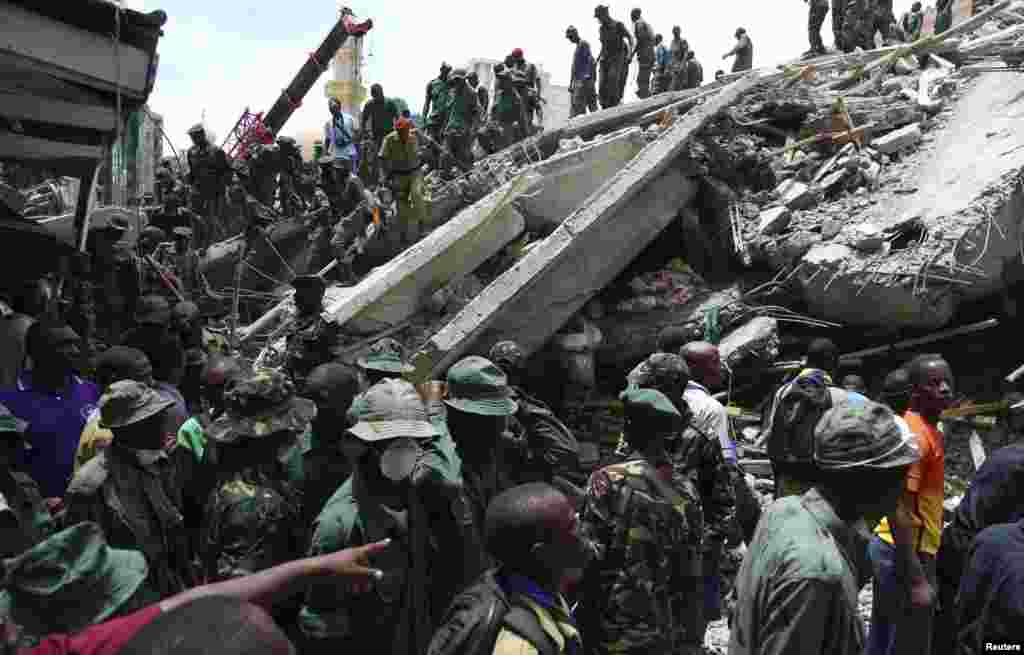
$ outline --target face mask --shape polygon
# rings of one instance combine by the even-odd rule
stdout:
[[[153,450],[135,450],[138,463],[144,467],[148,467],[153,465],[159,460],[165,457],[165,452],[161,449],[157,449]]]
[[[405,438],[393,440],[386,450],[380,455],[380,470],[384,477],[393,482],[397,482],[407,479],[411,474],[422,454],[422,450],[416,440]]]

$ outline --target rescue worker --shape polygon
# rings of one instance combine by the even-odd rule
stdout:
[[[490,106],[490,98],[488,88],[480,84],[479,75],[474,71],[467,76],[467,81],[470,87],[476,94],[480,109],[480,113],[478,117],[478,124],[482,122],[488,114]]]
[[[835,48],[840,51],[846,52],[845,46],[843,41],[846,0],[831,0],[832,28]]]
[[[686,71],[687,69],[687,88],[696,88],[702,85],[703,79],[703,67],[695,57],[695,53],[692,49],[687,52]]]
[[[188,227],[180,226],[173,229],[173,238],[174,248],[173,252],[167,253],[164,258],[167,268],[181,284],[181,291],[186,298],[194,299],[200,297],[203,291],[203,287],[201,279],[199,254],[192,246],[193,230]]]
[[[598,110],[595,83],[596,70],[594,59],[588,42],[580,38],[578,31],[574,26],[568,26],[565,35],[568,40],[576,46],[573,55],[570,78],[571,111],[570,118],[590,112],[594,112]]]
[[[871,14],[872,8],[871,0],[846,0],[846,6],[843,21],[843,39],[844,52],[852,52],[859,47],[866,51],[874,49],[873,33],[869,36],[868,32],[873,22]]]
[[[192,564],[190,544],[183,514],[183,499],[175,465],[164,450],[166,413],[174,406],[174,401],[140,382],[125,380],[110,384],[99,403],[101,425],[114,433],[113,443],[80,468],[67,490],[67,524],[90,521],[100,524],[111,546],[142,551],[149,566],[149,583],[163,597],[180,592],[195,584],[198,578]]]
[[[649,24],[641,18],[642,11],[638,8],[634,8],[631,13],[633,23],[635,39],[635,49],[632,54],[636,56],[639,65],[637,79],[637,97],[643,99],[651,96],[651,76],[655,63],[655,36]]]
[[[473,130],[479,115],[479,106],[476,94],[466,82],[466,71],[461,68],[453,70],[449,78],[449,87],[448,112],[444,129],[445,142],[449,151],[463,169],[469,169],[473,163],[472,144],[474,134]]]
[[[416,369],[406,361],[404,348],[401,343],[392,338],[382,338],[371,345],[366,355],[357,358],[357,364],[366,379],[366,389],[385,379],[399,379],[405,374],[412,373]]]
[[[377,164],[376,160],[382,143],[385,137],[393,131],[395,122],[400,118],[400,111],[398,107],[392,100],[385,97],[382,86],[376,83],[371,86],[371,99],[364,105],[361,116],[361,130],[369,146],[365,151],[367,155],[365,161],[368,168],[365,178],[369,184],[377,181],[379,177],[376,168]]]
[[[491,146],[495,151],[524,139],[527,133],[524,103],[518,91],[520,85],[517,81],[518,75],[511,57],[507,57],[504,63],[496,65],[494,69],[496,89],[495,99],[492,109],[492,117],[497,123],[501,133],[500,139]]]
[[[907,42],[912,42],[920,38],[924,20],[924,16],[921,2],[914,2],[910,10],[901,16],[900,27]]]
[[[686,89],[687,79],[686,56],[689,50],[688,42],[681,37],[681,28],[678,26],[673,26],[673,40],[670,47],[670,73],[672,78],[671,85],[671,90],[676,91]]]
[[[597,5],[594,15],[600,24],[601,51],[597,60],[600,67],[599,96],[601,107],[605,109],[621,104],[628,73],[629,64],[634,47],[633,36],[621,21],[612,20],[607,5]]]
[[[178,293],[181,293],[181,284],[173,272],[160,262],[164,257],[163,250],[167,241],[167,235],[161,228],[150,225],[142,229],[137,244],[137,255],[132,259],[137,279],[129,307],[135,311],[138,300],[145,296],[156,295],[166,298],[170,302],[178,302]]]
[[[638,387],[658,390],[668,398],[686,420],[686,428],[669,439],[666,445],[673,467],[676,484],[695,491],[700,499],[703,522],[702,564],[704,609],[699,634],[703,636],[708,622],[720,618],[721,600],[721,588],[719,572],[725,541],[733,534],[736,517],[736,503],[733,485],[733,471],[723,455],[723,449],[717,433],[698,424],[685,396],[690,380],[690,371],[683,357],[669,353],[655,353],[646,360],[647,366],[637,381]]]
[[[206,431],[211,460],[216,469],[216,482],[207,502],[202,537],[201,559],[206,579],[216,581],[252,574],[301,557],[305,542],[301,491],[290,478],[286,457],[291,454],[293,444],[309,430],[317,409],[311,401],[295,396],[295,388],[282,373],[265,371],[254,374],[238,382],[224,395],[226,410]]]
[[[346,432],[342,445],[354,472],[335,492],[316,519],[310,554],[320,555],[389,538],[392,545],[373,559],[375,565],[388,573],[375,586],[375,592],[355,600],[350,589],[336,584],[314,584],[309,588],[298,619],[304,640],[302,652],[312,654],[350,652],[373,642],[393,655],[418,655],[425,652],[435,621],[451,598],[443,596],[445,564],[456,565],[450,554],[435,551],[431,521],[409,484],[425,453],[423,443],[437,436],[439,431],[428,421],[423,403],[412,384],[399,380],[384,380],[367,391],[359,422]]]
[[[342,194],[343,185],[354,171],[357,157],[356,139],[357,135],[353,117],[342,111],[341,104],[337,99],[332,97],[328,101],[328,106],[331,116],[329,121],[325,124],[324,141],[326,152],[325,157],[330,164],[333,175],[328,175],[324,182],[329,187],[333,187],[338,195]],[[332,201],[332,208],[341,215],[345,215],[342,207],[335,207]],[[328,198],[333,195],[328,191]]]
[[[825,55],[827,51],[822,40],[820,31],[829,10],[829,0],[805,0],[808,4],[809,8],[808,27],[808,36],[810,48],[802,57],[809,58]]]
[[[660,33],[655,36],[655,69],[653,87],[653,93],[661,93],[670,90],[671,82],[671,53],[668,47],[664,44],[663,37]]]
[[[397,195],[398,213],[393,224],[388,226],[389,238],[399,248],[409,247],[420,239],[425,219],[425,204],[418,152],[418,141],[417,134],[410,119],[403,117],[396,122],[396,129],[384,139],[379,154],[379,160],[384,183]]]
[[[16,453],[27,446],[24,435],[28,426],[27,422],[13,416],[5,406],[0,405],[0,518],[0,557],[6,558],[15,556],[43,541],[55,531],[55,524],[41,494],[39,485],[27,474],[15,469]]]
[[[733,49],[722,56],[723,61],[731,56],[735,56],[732,72],[735,73],[749,70],[752,68],[753,56],[753,47],[752,42],[745,29],[741,27],[735,31],[736,44]]]
[[[877,32],[881,34],[883,40],[882,45],[885,46],[890,44],[893,38],[892,27],[896,22],[893,10],[893,0],[874,0],[870,8],[867,23],[867,37],[872,50],[875,46],[875,33]]]
[[[342,448],[345,430],[348,425],[347,413],[359,390],[358,374],[351,367],[338,363],[329,363],[319,366],[310,373],[303,396],[315,403],[317,410],[307,444],[302,455],[305,484],[303,492],[303,526],[309,528],[328,500],[352,472],[351,465]]]
[[[284,369],[299,390],[303,390],[306,377],[314,368],[335,359],[340,335],[340,327],[323,317],[323,301],[326,290],[326,284],[320,276],[306,275],[297,277],[292,282],[294,290],[295,315],[288,334]]]
[[[522,102],[525,121],[525,136],[532,136],[534,129],[534,118],[537,117],[543,120],[542,109],[542,80],[535,65],[526,61],[524,57],[524,51],[520,48],[515,48],[510,55],[511,63],[517,74],[514,78],[516,86]]]
[[[934,35],[940,35],[952,26],[953,12],[953,0],[937,0],[936,5],[936,14],[934,30]]]
[[[438,77],[427,84],[426,91],[426,97],[421,115],[426,122],[426,131],[429,137],[437,142],[442,142],[443,132],[448,114],[449,88],[448,84],[449,76],[452,70],[451,66],[446,63],[442,63]]]
[[[581,517],[584,536],[593,542],[595,554],[582,579],[577,614],[589,652],[605,655],[613,653],[656,654],[682,653],[696,655],[702,653],[701,610],[700,508],[698,499],[673,484],[673,473],[664,441],[683,428],[683,418],[669,399],[656,390],[631,388],[620,395],[625,411],[625,437],[634,450],[626,461],[601,468],[590,477]]]
[[[209,142],[205,129],[200,123],[190,129],[188,133],[194,143],[187,153],[188,169],[188,182],[192,189],[195,203],[191,209],[204,218],[213,226],[220,227],[223,223],[226,206],[226,192],[233,176],[233,171],[223,150],[219,147]]]
[[[545,403],[528,394],[522,386],[525,370],[525,356],[520,346],[515,341],[500,341],[492,347],[487,357],[507,375],[511,397],[519,407],[510,421],[510,431],[516,438],[516,443],[522,445],[518,453],[520,461],[507,467],[518,474],[520,483],[538,481],[553,483],[558,488],[566,490],[565,481],[571,482],[576,479],[579,466],[579,444],[572,432]],[[556,476],[561,479],[556,483]]]
[[[124,218],[115,215],[106,226],[100,229],[90,229],[87,241],[87,252],[92,256],[91,267],[94,297],[101,325],[110,340],[115,341],[123,329],[122,320],[127,310],[127,294],[131,292],[135,285],[125,288],[124,271],[131,258],[119,244],[131,229],[131,224]]]

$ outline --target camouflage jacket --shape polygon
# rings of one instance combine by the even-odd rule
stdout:
[[[552,476],[574,477],[579,469],[579,444],[571,430],[560,421],[546,404],[528,395],[519,388],[512,387],[513,397],[519,408],[509,423],[510,431],[516,438],[514,443],[521,445],[519,453],[515,449],[507,455],[512,459],[506,469],[517,473],[517,483],[541,480],[550,482]]]
[[[671,475],[664,472],[668,461],[658,468],[636,452],[627,461],[601,468],[590,477],[581,519],[585,536],[594,543],[595,557],[585,573],[578,617],[588,648],[595,653],[668,653],[698,646],[704,638],[699,629],[703,602],[700,544],[700,506],[695,492],[689,484],[679,488],[667,482]]]
[[[13,557],[36,545],[53,534],[55,530],[54,522],[49,511],[42,498],[38,484],[29,476],[20,472],[10,471],[0,483],[0,490],[8,507],[0,511],[0,518],[9,511],[14,521],[0,520],[0,557]]]
[[[299,387],[312,370],[318,366],[334,360],[339,341],[340,329],[335,323],[327,321],[321,314],[301,316],[296,315],[288,334],[285,364],[285,371]]]
[[[231,178],[232,170],[224,151],[220,148],[211,144],[202,148],[194,146],[189,149],[187,156],[189,167],[188,181],[201,193],[205,194],[223,192]]]
[[[201,539],[204,574],[210,582],[254,573],[300,557],[303,553],[305,532],[299,495],[289,483],[274,479],[255,469],[246,469],[228,476],[217,484],[207,503],[206,518]]]
[[[699,493],[704,523],[704,546],[709,547],[715,542],[722,542],[734,531],[735,519],[735,497],[733,485],[733,470],[724,458],[721,445],[715,436],[691,426],[667,445],[673,465],[674,477],[687,480]]]

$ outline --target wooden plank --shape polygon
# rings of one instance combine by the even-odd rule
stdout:
[[[529,293],[541,276],[555,267],[565,258],[577,253],[572,243],[584,242],[580,237],[599,232],[640,192],[664,173],[690,140],[716,115],[740,99],[744,93],[761,81],[775,76],[754,72],[726,88],[717,97],[686,115],[650,144],[615,176],[601,187],[554,232],[530,252],[515,266],[497,279],[475,298],[450,322],[431,338],[415,356],[416,377],[425,379],[461,355],[502,316],[502,308]],[[589,294],[595,293],[601,287],[595,283]]]
[[[29,120],[58,125],[102,131],[114,131],[116,127],[116,111],[106,106],[86,105],[21,93],[0,90],[0,115],[17,120]]]
[[[145,95],[150,64],[150,58],[145,51],[123,43],[118,45],[117,53],[120,57],[119,72],[115,59],[115,43],[112,37],[106,38],[100,35],[62,23],[9,3],[1,3],[0,8],[0,24],[4,25],[0,51],[10,52],[69,74],[74,78],[87,77],[99,82],[105,87],[120,86],[125,93],[141,96]]]
[[[0,158],[44,160],[100,159],[104,155],[103,147],[97,146],[72,144],[17,134],[9,132],[0,132]]]

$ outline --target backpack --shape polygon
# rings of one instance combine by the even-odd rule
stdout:
[[[506,629],[518,635],[534,646],[540,655],[558,655],[557,645],[544,631],[532,610],[514,603],[498,585],[494,571],[488,571],[474,584],[456,596],[447,611],[439,629],[435,632],[427,651],[427,655],[492,655],[500,630]]]
[[[843,397],[843,390],[828,385],[820,375],[811,374],[798,377],[778,392],[774,410],[771,414],[771,424],[767,442],[767,455],[773,464],[806,466],[813,466],[814,429],[822,415]]]

